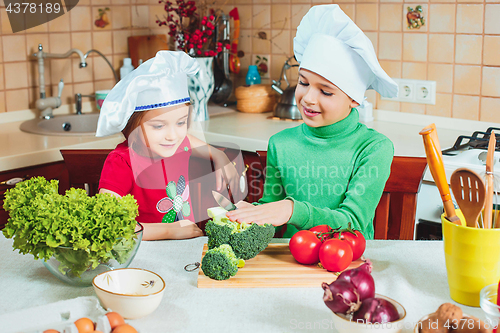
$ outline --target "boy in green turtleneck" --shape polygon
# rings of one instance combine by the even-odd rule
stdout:
[[[365,90],[369,88],[377,90],[382,96],[397,96],[397,85],[380,67],[371,43],[361,30],[347,17],[337,5],[319,5],[311,8],[299,25],[294,42],[295,57],[300,62],[299,79],[295,94],[297,105],[304,121],[302,125],[282,131],[271,137],[268,148],[266,178],[263,196],[255,206],[244,202],[237,203],[238,209],[226,214],[233,221],[259,224],[270,223],[276,226],[286,225],[285,237],[290,237],[299,230],[309,229],[317,225],[326,224],[334,228],[347,226],[349,222],[368,239],[374,239],[373,217],[389,175],[394,151],[392,142],[385,136],[359,123],[359,115],[355,107],[363,103]]]

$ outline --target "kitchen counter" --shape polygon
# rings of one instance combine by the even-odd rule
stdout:
[[[194,239],[177,241],[143,241],[131,266],[151,270],[161,275],[166,282],[166,290],[159,308],[148,317],[128,321],[142,333],[188,332],[279,332],[332,331],[331,313],[322,300],[323,288],[269,288],[197,289],[197,272],[185,272],[184,265],[200,261],[203,245],[207,240],[206,236]],[[444,302],[453,302],[449,294],[442,241],[368,241],[365,256],[373,262],[373,274],[376,285],[376,292],[397,300],[407,309],[404,332],[412,332],[415,324],[421,317],[436,310]],[[21,310],[79,297],[95,295],[92,287],[72,287],[58,280],[44,267],[41,261],[34,261],[32,255],[22,255],[12,251],[12,241],[0,235],[0,254],[1,260],[0,279],[4,287],[0,296],[0,321],[4,326],[11,314]],[[459,305],[465,313],[486,319],[481,309]],[[6,329],[8,333],[15,328],[7,325]],[[277,242],[288,242],[288,239],[276,239]]]
[[[8,170],[62,160],[59,149],[108,149],[113,148],[123,140],[123,135],[119,134],[103,138],[98,138],[91,136],[72,137],[68,136],[49,136],[25,133],[19,129],[19,125],[25,120],[34,117],[31,113],[22,111],[13,115],[7,113],[0,116],[0,171]],[[216,105],[209,105],[210,120],[192,124],[191,133],[210,143],[220,143],[231,146],[237,145],[241,149],[253,151],[267,149],[267,142],[272,135],[284,129],[299,125],[301,122],[268,119],[272,113],[251,114],[238,112],[234,109],[221,107]],[[500,124],[495,124],[473,121],[387,111],[375,110],[374,114],[375,120],[365,125],[387,135],[394,143],[396,155],[405,156],[424,156],[424,150],[421,137],[418,133],[424,127],[434,122],[437,127],[442,149],[451,146],[460,134],[470,134],[476,130],[484,130],[489,126],[500,126]]]

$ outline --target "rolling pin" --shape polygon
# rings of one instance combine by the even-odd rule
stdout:
[[[452,200],[448,183],[446,179],[441,150],[438,139],[435,124],[431,124],[420,131],[419,134],[422,135],[426,154],[427,162],[433,178],[440,193],[443,203],[446,219],[455,224],[462,225],[462,224],[459,218],[456,214]]]

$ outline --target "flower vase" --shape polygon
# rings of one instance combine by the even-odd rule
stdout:
[[[200,66],[199,72],[194,76],[190,76],[188,79],[188,86],[191,100],[193,105],[193,109],[191,117],[192,121],[204,121],[209,119],[208,112],[208,108],[207,104],[213,92],[214,88],[213,61],[213,57],[195,57]]]

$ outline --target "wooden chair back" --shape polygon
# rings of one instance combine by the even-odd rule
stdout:
[[[86,189],[88,194],[91,196],[95,195],[98,191],[98,186],[102,169],[105,161],[108,155],[112,150],[110,149],[72,149],[70,150],[60,150],[64,160],[69,176],[69,186],[72,187]]]
[[[417,196],[427,164],[426,158],[422,157],[411,157],[395,156],[392,163],[390,176],[385,186],[383,194],[375,212],[374,222],[374,239],[389,239],[414,240],[415,219],[417,200]],[[267,158],[267,151],[257,151],[258,161],[262,167],[264,175]],[[257,185],[257,180],[255,180],[255,186],[259,186],[262,192],[265,175],[260,178],[262,183]],[[259,166],[255,161],[254,166]]]

